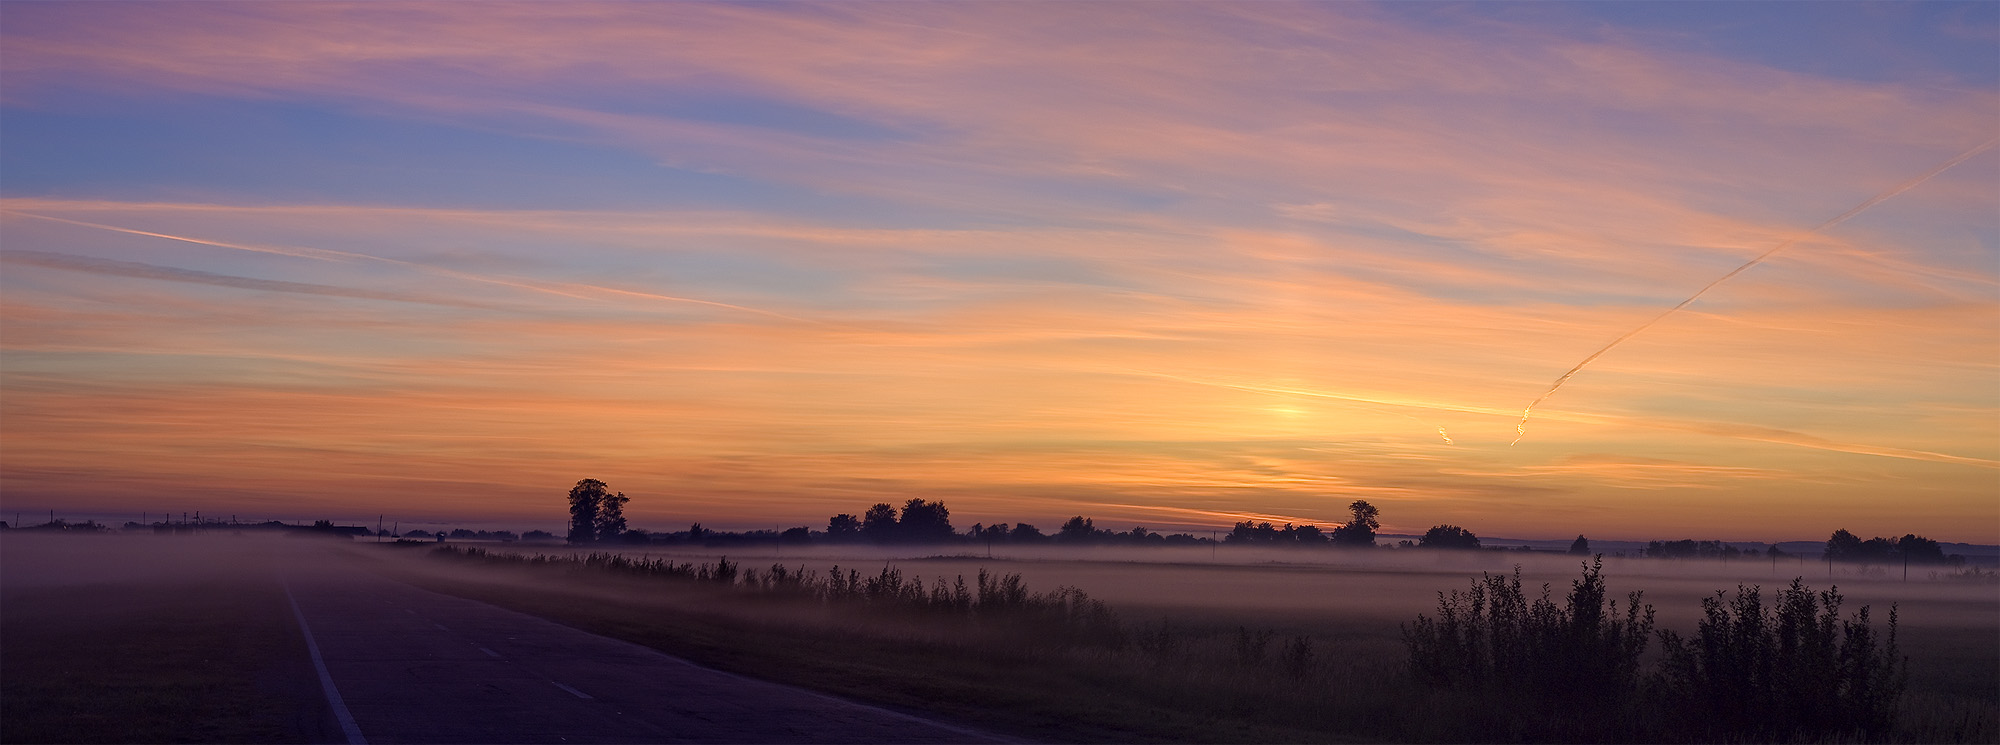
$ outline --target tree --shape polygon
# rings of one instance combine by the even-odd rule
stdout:
[[[610,541],[622,537],[627,529],[627,522],[622,513],[623,507],[630,499],[620,492],[601,497],[595,521],[596,536],[599,541]]]
[[[597,535],[597,518],[601,504],[607,495],[607,484],[595,479],[582,479],[568,492],[570,519],[567,541],[572,544],[586,544],[595,542]]]
[[[1477,550],[1480,546],[1479,539],[1472,532],[1457,526],[1442,524],[1429,529],[1419,542],[1419,547],[1440,549]]]
[[[1826,543],[1823,558],[1836,561],[1858,560],[1862,552],[1862,540],[1845,529],[1839,529],[1832,534]]]
[[[1223,538],[1225,542],[1234,543],[1248,543],[1254,540],[1255,532],[1255,525],[1253,521],[1245,520],[1235,524],[1231,532]]]
[[[1016,523],[1010,534],[1011,541],[1018,543],[1039,543],[1046,540],[1047,536],[1034,525],[1026,523]]]
[[[1591,553],[1588,540],[1581,533],[1568,549],[1568,553],[1572,555],[1590,555]]]
[[[847,542],[857,539],[860,535],[862,527],[861,522],[850,514],[843,513],[832,516],[829,520],[826,531],[827,539],[832,542]]]
[[[1937,541],[1912,534],[1907,534],[1897,541],[1896,551],[1907,563],[1922,564],[1945,564],[1948,560]]]
[[[1322,530],[1314,525],[1306,525],[1298,528],[1295,532],[1295,541],[1302,545],[1319,545],[1327,542],[1328,538]]]
[[[956,532],[949,524],[949,512],[944,503],[913,498],[906,502],[901,515],[899,532],[904,541],[915,543],[935,543],[946,542],[956,537]]]
[[[890,504],[878,503],[865,511],[861,524],[861,534],[871,542],[880,543],[891,543],[897,538],[898,528],[896,511]]]
[[[1366,500],[1356,500],[1350,504],[1351,519],[1348,523],[1337,528],[1332,532],[1332,541],[1337,545],[1353,547],[1370,547],[1374,545],[1375,534],[1380,525],[1378,521],[1379,509],[1371,505]]]
[[[1072,544],[1081,544],[1093,541],[1097,536],[1097,532],[1091,519],[1080,516],[1074,516],[1064,523],[1055,537],[1056,542]]]

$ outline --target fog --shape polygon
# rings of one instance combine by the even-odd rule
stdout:
[[[1075,586],[1119,608],[1190,612],[1221,609],[1265,613],[1314,613],[1406,619],[1435,608],[1439,591],[1462,589],[1484,573],[1511,573],[1519,566],[1525,588],[1547,584],[1559,602],[1589,557],[1536,552],[1381,549],[1364,551],[1221,547],[1099,547],[1001,546],[987,547],[767,546],[732,549],[620,550],[624,555],[703,563],[726,557],[748,569],[763,569],[774,563],[825,571],[836,565],[870,574],[892,564],[908,575],[972,578],[980,569],[1021,574],[1031,587]],[[1614,598],[1638,589],[1657,610],[1664,628],[1691,624],[1699,614],[1701,598],[1742,585],[1763,587],[1766,597],[1798,577],[1815,590],[1837,585],[1849,610],[1870,604],[1878,621],[1891,603],[1901,604],[1904,628],[1935,625],[1988,627],[2000,636],[2000,589],[1992,584],[1948,580],[1944,567],[1912,567],[1905,582],[1901,568],[1834,566],[1808,559],[1670,560],[1604,557],[1604,575]],[[561,547],[489,546],[495,550],[556,554],[573,552]]]
[[[231,581],[270,581],[282,573],[337,567],[347,548],[344,541],[263,533],[145,534],[56,534],[24,531],[0,531],[0,588],[15,590],[148,583],[167,585],[194,582]]]
[[[989,559],[986,547],[766,546],[743,550],[639,550],[620,552],[632,556],[703,564],[723,558],[761,572],[774,563],[824,572],[835,566],[869,575],[892,565],[908,576],[973,579],[978,572],[1019,573],[1036,592],[1072,585],[1109,604],[1127,623],[1172,623],[1183,627],[1248,628],[1309,635],[1351,645],[1366,655],[1396,654],[1400,649],[1400,626],[1420,614],[1435,615],[1440,592],[1465,589],[1484,573],[1512,574],[1518,565],[1524,587],[1532,597],[1545,585],[1560,605],[1587,558],[1551,553],[1385,549],[1357,551],[1234,547],[1056,547],[994,546]],[[1674,560],[1604,557],[1606,586],[1623,609],[1629,591],[1643,591],[1642,602],[1654,607],[1659,628],[1689,633],[1701,615],[1701,601],[1722,591],[1733,595],[1739,585],[1761,588],[1766,606],[1796,577],[1814,591],[1835,587],[1843,595],[1842,618],[1867,605],[1877,630],[1885,630],[1891,604],[1898,608],[1899,645],[1911,659],[1913,687],[1951,690],[2000,701],[2000,585],[1948,579],[1944,568],[1912,567],[1905,582],[1900,568],[1834,566],[1807,559]],[[494,547],[524,553],[570,554],[568,548]]]
[[[997,574],[1019,573],[1033,592],[1071,585],[1108,604],[1128,623],[1220,628],[1240,626],[1301,634],[1393,655],[1400,644],[1399,625],[1436,609],[1439,593],[1464,589],[1483,573],[1512,573],[1517,565],[1532,595],[1545,583],[1559,604],[1585,558],[1544,553],[1383,549],[1368,551],[1258,549],[1234,547],[1149,548],[996,546],[987,547],[764,546],[729,551],[640,549],[620,552],[632,556],[707,564],[724,557],[760,574],[775,563],[824,572],[837,566],[869,576],[891,565],[907,576],[972,580],[981,569]],[[1834,584],[1845,597],[1843,617],[1866,604],[1878,629],[1885,625],[1890,604],[1898,605],[1901,643],[1912,661],[1913,686],[1951,689],[2000,700],[2000,586],[1936,577],[1931,568],[1913,568],[1905,582],[1900,567],[1868,570],[1836,566],[1830,583],[1826,563],[1796,559],[1684,560],[1604,558],[1604,576],[1615,599],[1637,589],[1656,610],[1660,628],[1688,632],[1699,616],[1701,599],[1743,585],[1762,586],[1767,604],[1777,590],[1800,576],[1815,591]],[[107,608],[116,603],[115,584],[205,581],[267,582],[304,573],[411,569],[492,583],[514,583],[531,592],[562,580],[543,575],[531,580],[504,571],[428,560],[429,548],[271,535],[40,535],[0,533],[0,589],[103,586]],[[484,549],[528,554],[572,554],[563,547],[481,544]],[[646,600],[670,604],[682,594],[663,582]]]

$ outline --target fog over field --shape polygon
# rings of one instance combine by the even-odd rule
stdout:
[[[1589,557],[1536,552],[1399,550],[1285,550],[1224,546],[1191,548],[1031,547],[995,545],[988,556],[986,547],[766,546],[743,550],[639,550],[618,552],[627,556],[702,564],[725,559],[760,572],[775,564],[812,571],[851,570],[866,578],[889,566],[930,583],[936,580],[973,582],[978,572],[1017,573],[1036,591],[1071,585],[1110,605],[1128,622],[1252,628],[1346,640],[1380,654],[1401,653],[1398,627],[1420,614],[1435,615],[1440,593],[1463,589],[1484,573],[1511,574],[1518,566],[1526,589],[1546,585],[1559,604]],[[1911,659],[1913,686],[1957,690],[2000,702],[2000,594],[1991,583],[1950,580],[1941,567],[1913,567],[1906,582],[1899,568],[1834,565],[1803,558],[1719,560],[1665,560],[1605,557],[1606,586],[1623,608],[1627,592],[1643,591],[1642,602],[1654,606],[1660,628],[1688,633],[1701,615],[1701,600],[1742,585],[1761,587],[1767,605],[1777,590],[1799,577],[1814,591],[1835,586],[1844,598],[1842,617],[1869,605],[1873,622],[1883,628],[1891,605],[1898,607],[1899,643]],[[560,547],[498,548],[526,555],[588,553]]]
[[[1225,546],[1190,548],[1042,547],[884,546],[849,545],[618,551],[625,556],[701,564],[726,559],[759,572],[774,564],[814,571],[853,570],[867,577],[888,566],[924,580],[973,578],[981,571],[1020,574],[1031,589],[1076,586],[1138,623],[1163,617],[1229,624],[1254,622],[1303,630],[1357,624],[1395,624],[1435,610],[1439,593],[1465,589],[1471,578],[1520,570],[1524,587],[1547,585],[1558,602],[1589,557],[1536,552],[1396,550],[1283,550]],[[1607,586],[1616,599],[1636,589],[1657,611],[1662,628],[1686,629],[1700,614],[1700,599],[1746,584],[1774,591],[1799,577],[1816,590],[1835,585],[1845,598],[1844,611],[1871,605],[1876,622],[1884,622],[1890,604],[1900,607],[1900,626],[1913,650],[1925,648],[1927,634],[1962,635],[1973,647],[1958,652],[2000,663],[2000,595],[1991,583],[1951,581],[1940,567],[1913,567],[1906,582],[1899,567],[1833,566],[1802,558],[1717,560],[1666,560],[1604,557]],[[407,562],[424,552],[362,542],[261,535],[40,535],[13,533],[0,540],[0,585],[10,590],[192,580],[270,581],[303,571],[367,571],[386,561]],[[594,553],[561,547],[490,545],[489,549],[526,555]]]
[[[767,577],[773,564],[823,575],[837,568],[867,578],[889,569],[933,584],[975,583],[978,573],[1019,574],[1033,593],[1071,586],[1106,604],[1132,634],[1173,634],[1204,649],[1225,650],[1240,633],[1267,633],[1277,640],[1308,638],[1321,661],[1315,675],[1330,696],[1407,675],[1403,628],[1421,614],[1436,616],[1439,597],[1487,574],[1512,574],[1517,568],[1531,598],[1545,585],[1559,606],[1589,557],[1518,551],[1360,550],[1286,550],[1220,546],[1190,548],[1032,547],[900,546],[822,546],[620,552],[629,558],[712,565],[724,560]],[[560,604],[582,599],[635,609],[643,619],[676,614],[768,629],[809,629],[827,639],[908,639],[952,649],[963,628],[912,617],[853,615],[791,602],[769,603],[744,586],[728,590],[707,582],[620,579],[604,572],[518,571],[501,566],[438,560],[435,545],[255,534],[135,535],[39,535],[15,532],[0,537],[0,590],[9,623],[19,623],[23,598],[87,597],[94,617],[113,619],[148,613],[140,589],[208,588],[284,597],[284,587],[377,573],[472,597]],[[1909,695],[1926,707],[2000,705],[2000,595],[1993,584],[1915,568],[1906,582],[1899,571],[1836,564],[1831,581],[1844,597],[1843,618],[1868,605],[1876,628],[1885,632],[1890,605],[1898,608],[1898,644],[1910,667]],[[1660,630],[1692,632],[1704,598],[1745,585],[1762,587],[1767,602],[1797,576],[1815,591],[1828,587],[1827,563],[1793,558],[1681,561],[1604,557],[1606,586],[1623,608],[1626,593],[1637,590],[1656,611]],[[602,553],[553,545],[463,544],[503,554],[567,557]],[[1660,646],[1655,639],[1644,659],[1658,660]]]

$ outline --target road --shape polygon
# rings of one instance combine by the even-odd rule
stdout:
[[[286,585],[334,692],[336,714],[345,708],[344,735],[352,743],[521,743],[672,742],[737,743],[867,742],[876,743],[996,742],[1000,738],[814,692],[713,670],[634,644],[606,638],[491,605],[431,592],[364,571],[290,573]]]

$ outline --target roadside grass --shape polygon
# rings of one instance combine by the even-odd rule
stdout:
[[[206,581],[168,584],[112,583],[0,590],[0,742],[11,743],[294,743],[326,741],[318,682],[282,590],[274,583]]]
[[[415,560],[395,565],[398,575],[431,589],[490,602],[604,635],[636,642],[713,667],[935,716],[1026,739],[1067,742],[1325,742],[1358,741],[1469,742],[1712,740],[1719,735],[1705,730],[1698,736],[1666,708],[1642,704],[1620,714],[1545,707],[1508,686],[1479,691],[1441,689],[1416,683],[1393,622],[1170,615],[1116,619],[1116,639],[1051,635],[1047,629],[983,622],[979,611],[937,602],[949,592],[882,602],[863,597],[773,591],[766,571],[763,588],[699,578],[702,568],[614,570],[579,561],[530,564],[513,559],[452,562]],[[1899,726],[1870,739],[1894,742],[1990,742],[2000,733],[1992,697],[1975,685],[1914,690],[1903,698]],[[1860,733],[1803,735],[1801,742],[1851,741]]]
[[[693,583],[669,583],[544,567],[481,567],[474,571],[441,571],[414,561],[391,569],[400,578],[436,591],[471,598],[650,647],[719,669],[808,688],[1031,740],[1059,742],[1349,742],[1382,740],[1376,720],[1395,692],[1373,687],[1365,697],[1332,695],[1345,670],[1313,651],[1295,669],[1276,674],[1259,668],[1284,665],[1282,644],[1274,644],[1270,658],[1246,664],[1236,650],[1237,629],[1167,627],[1156,632],[1165,642],[1157,646],[1074,644],[1002,627],[940,622],[934,615],[834,605]],[[1385,658],[1374,663],[1386,672],[1397,663]]]

